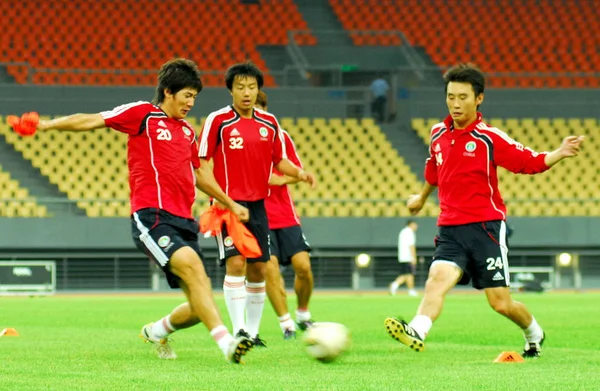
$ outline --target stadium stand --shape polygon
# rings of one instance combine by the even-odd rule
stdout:
[[[7,217],[48,217],[47,208],[43,205],[39,205],[31,196],[28,190],[20,185],[19,181],[11,177],[10,173],[6,171],[0,165],[0,216]],[[0,119],[0,133],[5,133],[6,129],[1,116]]]
[[[287,43],[287,30],[307,30],[306,23],[292,0],[269,1],[258,4],[244,4],[211,0],[178,1],[174,0],[122,0],[118,1],[106,0],[91,1],[85,0],[55,1],[33,0],[29,1],[0,1],[0,14],[5,21],[0,42],[0,62],[26,62],[36,70],[30,77],[35,84],[136,85],[154,85],[156,80],[155,72],[166,59],[177,56],[194,59],[202,70],[223,70],[235,62],[251,60],[265,72],[265,85],[272,87],[275,83],[257,49],[256,45],[283,45]],[[20,84],[28,81],[28,68],[25,64],[8,66],[8,72]],[[202,78],[206,86],[222,86],[222,75],[208,73]],[[301,45],[315,45],[317,40],[310,34],[305,33],[295,39]],[[95,72],[77,73],[72,69],[87,69]],[[119,69],[122,73],[106,72],[102,69]],[[133,21],[145,19],[144,27]]]
[[[501,193],[509,207],[509,214],[517,216],[600,216],[600,202],[591,200],[580,200],[597,198],[598,180],[600,176],[600,164],[594,153],[600,146],[600,142],[594,137],[588,137],[580,157],[563,162],[552,174],[546,173],[533,176],[512,174],[505,170],[499,170],[499,180]],[[504,131],[510,136],[522,144],[540,152],[558,147],[564,137],[574,134],[593,135],[600,133],[600,120],[593,118],[580,119],[576,118],[569,119],[559,118],[552,119],[544,118],[533,119],[529,118],[505,118],[489,118],[486,122]],[[439,119],[414,118],[411,125],[427,145],[429,143],[430,129]]]
[[[386,139],[379,127],[372,120],[305,118],[282,118],[282,125],[294,138],[300,155],[308,166],[315,169],[321,183],[315,192],[302,185],[293,188],[301,216],[321,216],[325,217],[342,216],[406,216],[408,212],[401,201],[389,204],[378,199],[405,199],[411,194],[419,190],[422,185]],[[126,160],[126,135],[106,128],[92,132],[41,132],[31,138],[22,138],[11,132],[6,125],[1,124],[0,133],[5,135],[8,142],[64,192],[72,200],[89,199],[76,204],[91,217],[129,216],[128,189],[128,180]],[[435,216],[438,207],[432,202],[427,204],[424,215]],[[206,206],[205,197],[200,195],[195,213],[199,214]],[[190,118],[190,123],[200,130],[201,120]]]
[[[444,67],[458,62],[473,61],[485,71],[503,73],[522,72],[600,72],[600,35],[589,33],[600,29],[600,8],[595,0],[565,1],[514,1],[508,6],[499,1],[486,0],[473,2],[468,0],[442,1],[401,0],[392,2],[384,2],[377,0],[330,0],[331,6],[346,30],[402,31],[413,45],[423,47],[435,64]],[[600,87],[600,78],[591,76],[571,77],[524,77],[496,76],[490,78],[490,87]],[[368,35],[350,33],[355,45],[398,45],[400,40],[387,32]],[[476,33],[472,32],[476,23]]]

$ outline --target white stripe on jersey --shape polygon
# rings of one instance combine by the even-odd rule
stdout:
[[[203,127],[202,132],[199,149],[199,157],[205,158],[208,151],[208,137],[211,130],[212,124],[216,116],[230,112],[233,109],[229,106],[210,113],[205,122]]]
[[[138,101],[132,103],[120,105],[115,108],[114,109],[100,112],[100,114],[104,119],[108,119],[116,116],[133,107],[139,106],[145,104],[150,104],[149,102],[145,101]]]

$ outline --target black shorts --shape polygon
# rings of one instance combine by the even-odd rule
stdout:
[[[268,222],[266,211],[263,200],[249,202],[241,201],[235,201],[249,210],[249,221],[243,224],[253,234],[257,241],[262,252],[262,256],[258,258],[247,258],[247,262],[251,263],[256,262],[267,262],[270,258],[270,242]],[[223,225],[221,234],[217,235],[216,239],[219,252],[219,264],[224,267],[226,259],[241,254],[235,246],[232,238],[228,235],[226,226]]]
[[[405,275],[409,274],[413,275],[415,274],[413,265],[409,262],[399,262],[399,275]]]
[[[505,222],[499,220],[478,223],[474,223],[456,226],[441,226],[435,241],[434,263],[438,261],[446,261],[454,263],[462,269],[463,275],[458,284],[467,285],[472,280],[473,287],[478,289],[509,286],[510,282],[508,259],[508,246]]]
[[[271,254],[277,258],[281,266],[286,266],[291,264],[291,258],[298,253],[303,251],[310,252],[311,248],[307,241],[300,225],[295,226],[271,230],[270,231],[270,244]]]
[[[192,219],[187,219],[173,215],[163,210],[150,208],[137,211],[131,216],[132,230],[132,235],[134,242],[139,249],[145,253],[160,266],[165,274],[170,287],[175,288],[179,287],[178,277],[173,274],[170,270],[169,261],[174,252],[183,247],[191,247],[199,256],[202,261],[204,261],[203,255],[199,247],[198,238],[199,227],[197,222]]]

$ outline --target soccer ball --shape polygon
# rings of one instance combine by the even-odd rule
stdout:
[[[341,354],[349,349],[351,341],[350,332],[344,325],[338,323],[328,322],[317,322],[312,324],[305,333],[303,338],[308,354],[313,358],[322,362],[330,362],[334,360]]]

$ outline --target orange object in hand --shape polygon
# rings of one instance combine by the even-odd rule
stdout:
[[[17,133],[22,136],[31,136],[36,133],[39,122],[39,114],[36,112],[24,113],[20,118],[13,115],[7,116],[7,122],[10,127]]]

